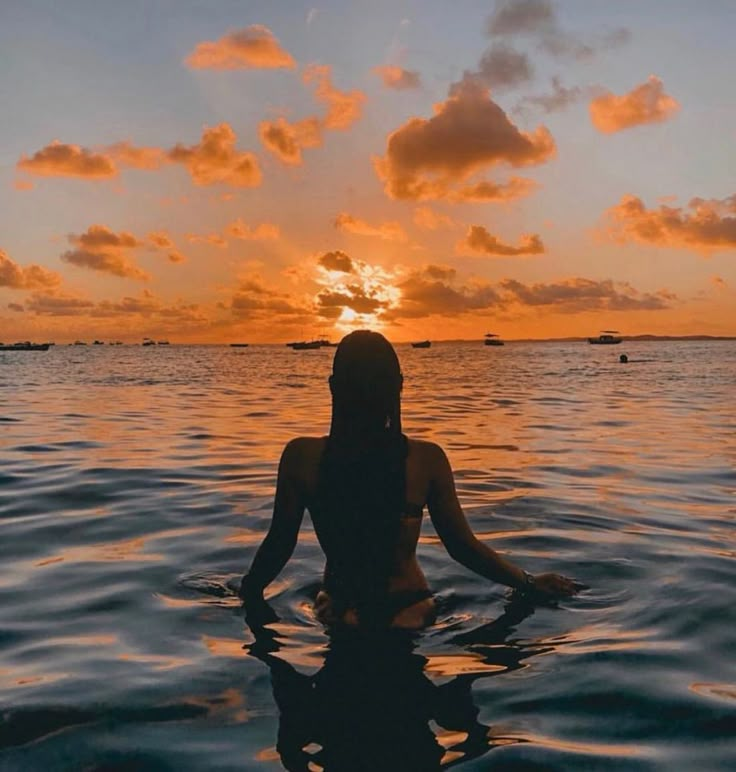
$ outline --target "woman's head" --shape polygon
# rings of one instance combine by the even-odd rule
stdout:
[[[333,401],[333,417],[331,435],[360,434],[369,435],[390,433],[394,435],[401,432],[400,409],[400,396],[403,380],[397,355],[388,340],[379,333],[366,330],[361,330],[348,334],[339,344],[334,357],[332,374],[329,380]]]

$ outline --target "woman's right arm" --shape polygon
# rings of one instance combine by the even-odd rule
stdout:
[[[303,441],[300,437],[289,442],[283,451],[279,465],[272,521],[268,532],[257,551],[250,568],[242,580],[239,594],[242,599],[261,599],[264,589],[271,583],[284,567],[294,551],[305,509],[305,502],[298,472],[301,466]]]
[[[477,539],[469,525],[460,505],[456,492],[453,473],[445,452],[437,445],[431,444],[428,449],[430,454],[430,484],[428,498],[429,513],[438,535],[452,558],[474,572],[493,581],[524,591],[532,590],[546,596],[565,596],[574,594],[579,589],[575,582],[558,574],[548,573],[532,576]]]

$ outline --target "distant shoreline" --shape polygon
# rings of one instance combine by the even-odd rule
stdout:
[[[677,341],[685,342],[704,341],[736,341],[736,335],[731,336],[703,335],[682,335],[678,336],[643,334],[630,336],[624,335],[620,336],[623,342],[666,342]],[[585,342],[589,341],[589,336],[571,336],[567,337],[541,338],[502,338],[507,343],[546,343]],[[483,343],[483,337],[475,338],[431,339],[433,343]],[[172,341],[171,346],[231,346],[230,341],[220,342],[185,342],[177,343]],[[247,344],[249,346],[265,346],[284,347],[284,342],[264,342],[254,341]],[[412,340],[392,341],[396,345],[409,345]],[[72,344],[67,342],[49,344],[64,347]],[[139,342],[130,342],[123,345],[130,346],[141,346]]]
[[[641,335],[621,336],[622,342],[635,341],[707,341],[736,340],[736,336],[694,335],[687,335],[675,336],[661,335],[643,334]],[[524,338],[516,339],[506,338],[505,341],[526,342],[583,342],[588,340],[588,336],[580,337],[567,337],[536,339],[537,338]]]

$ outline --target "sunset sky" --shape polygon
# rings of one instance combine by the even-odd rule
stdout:
[[[606,328],[638,333],[736,335],[736,100],[734,94],[736,3],[731,0],[558,0],[457,0],[286,1],[207,0],[3,0],[0,4],[0,341],[169,338],[172,342],[278,342],[320,335],[336,339],[357,326],[382,330],[391,340],[478,338],[490,330],[508,339],[594,334]]]

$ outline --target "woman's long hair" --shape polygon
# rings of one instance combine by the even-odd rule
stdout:
[[[356,331],[346,336],[338,346],[334,359],[330,386],[332,394],[332,422],[320,469],[316,510],[321,521],[319,531],[328,566],[327,587],[339,607],[355,606],[362,622],[378,621],[380,603],[385,597],[396,548],[400,520],[405,504],[407,442],[401,431],[400,396],[403,381],[397,356],[391,344],[380,334],[369,331]]]

